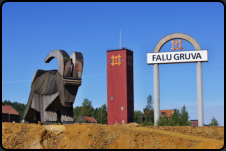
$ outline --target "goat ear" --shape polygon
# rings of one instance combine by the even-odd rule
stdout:
[[[72,55],[71,53],[70,58],[72,62],[72,67],[73,65],[72,70],[72,77],[79,78],[81,78],[83,69],[83,64],[84,66],[83,61],[83,57],[82,53],[78,52],[72,52]]]
[[[71,62],[68,54],[63,50],[60,50],[56,49],[52,51],[47,55],[47,56],[44,61],[46,62],[44,63],[48,63],[54,58],[56,58],[58,62],[58,71],[61,75],[62,76],[70,76],[71,68]]]

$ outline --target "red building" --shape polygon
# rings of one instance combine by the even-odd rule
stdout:
[[[76,120],[76,124],[77,123],[81,122],[79,121],[82,120],[82,123],[97,123],[96,119],[93,117],[91,117],[83,116],[82,115]]]
[[[107,97],[108,121],[108,125],[113,125],[117,123],[129,123],[134,121],[134,99],[133,78],[133,53],[131,50],[125,49],[119,49],[117,50],[111,50],[107,51]]]
[[[164,117],[165,112],[166,114],[165,118],[169,119],[170,116],[174,113],[175,109],[171,109],[169,110],[160,110],[160,116],[163,117]],[[146,117],[145,110],[144,113],[141,118],[141,122],[144,122]],[[149,113],[149,111],[146,112]],[[153,109],[153,111],[154,111],[154,110]]]
[[[2,102],[2,122],[13,122],[13,121],[17,123],[19,123],[20,117],[19,113],[10,105],[4,105]]]
[[[191,126],[198,126],[198,120],[190,120],[191,122]]]

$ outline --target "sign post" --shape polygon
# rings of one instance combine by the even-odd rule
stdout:
[[[197,97],[198,101],[197,99],[198,103],[198,126],[204,126],[204,118],[203,103],[203,84],[202,80],[203,82],[202,77],[202,62],[198,62],[196,63],[197,73]]]
[[[159,64],[154,64],[153,68],[154,70],[153,69],[154,73],[153,71],[154,75],[154,124],[156,127],[156,123],[160,115],[160,100],[159,96],[160,98],[160,94],[159,91],[160,93],[159,84]]]
[[[147,64],[150,65],[155,65],[153,66],[154,90],[154,125],[156,126],[158,118],[160,117],[160,96],[159,91],[160,93],[159,84],[159,64],[180,63],[187,63],[196,62],[197,74],[197,83],[198,115],[198,126],[204,126],[204,121],[203,100],[203,92],[202,71],[202,62],[208,62],[208,51],[206,50],[202,50],[196,40],[191,37],[191,36],[181,33],[175,33],[168,35],[163,38],[159,41],[154,49],[154,53],[147,53]],[[194,46],[196,50],[194,51],[181,51],[183,49],[181,45],[183,41],[181,39],[183,39],[188,41],[189,42]],[[174,52],[159,52],[161,48],[166,42],[171,41],[169,40],[173,40],[171,43],[173,44],[173,48],[171,48]],[[179,39],[181,40],[177,41],[174,41],[174,38],[175,39]],[[179,49],[180,51],[175,51],[173,50]]]

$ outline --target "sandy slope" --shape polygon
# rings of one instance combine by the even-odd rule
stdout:
[[[21,148],[25,149],[32,148],[40,148],[47,149],[54,148],[63,149],[61,148],[69,149],[80,148],[84,149],[111,148],[118,149],[116,148],[127,149],[125,148],[132,149],[130,148],[138,149],[142,148],[157,149],[163,149],[167,148],[174,149],[221,149],[224,145],[224,127],[192,127],[188,126],[182,127],[183,126],[173,127],[141,127],[141,125],[132,123],[128,124],[118,124],[113,126],[97,124],[84,124],[80,125],[76,123],[72,125],[46,125],[28,124],[14,123],[2,122],[2,146],[6,149],[14,149]]]

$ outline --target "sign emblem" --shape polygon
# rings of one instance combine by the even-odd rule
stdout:
[[[181,46],[181,44],[183,41],[182,40],[176,41],[174,41],[174,40],[170,42],[173,44],[173,48],[170,48],[174,51],[176,49],[180,49],[180,52],[182,48],[183,49]],[[177,46],[180,44],[180,47]],[[175,46],[175,47],[174,48],[174,46]]]
[[[122,61],[122,59],[120,55],[116,56],[113,55],[111,58],[111,65],[114,66],[115,65],[119,65],[119,67]]]

